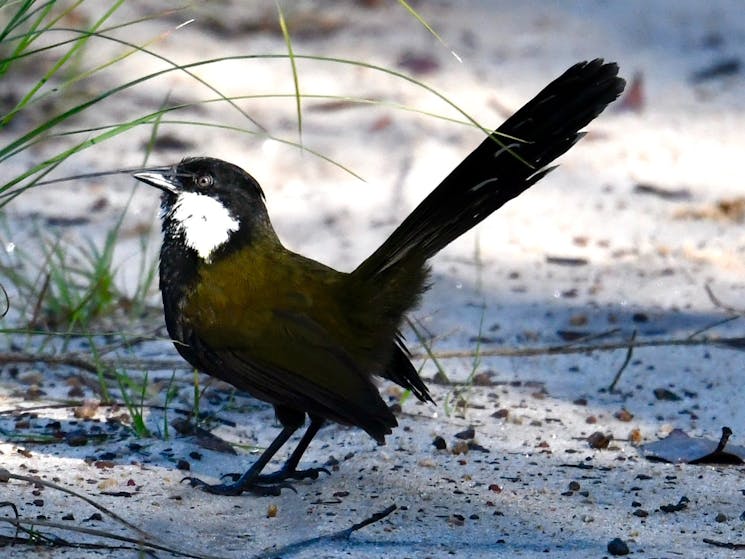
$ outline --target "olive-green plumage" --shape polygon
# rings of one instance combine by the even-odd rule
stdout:
[[[163,190],[162,207],[164,239],[161,255],[160,281],[168,330],[182,356],[197,368],[273,404],[284,429],[251,468],[232,484],[208,485],[194,478],[193,484],[215,493],[234,494],[245,491],[276,494],[286,480],[318,476],[319,469],[297,470],[300,457],[326,419],[362,428],[381,444],[397,421],[379,394],[372,377],[385,377],[412,391],[422,401],[432,400],[410,359],[399,332],[405,313],[417,305],[427,283],[427,259],[547,174],[553,160],[569,149],[582,136],[580,130],[621,93],[624,83],[617,75],[617,66],[596,60],[577,64],[555,80],[476,148],[404,221],[375,252],[350,273],[342,273],[286,249],[277,238],[266,211],[260,186],[250,175],[235,165],[213,158],[187,158],[176,166],[137,173],[136,178]],[[307,432],[281,470],[271,475],[261,473],[270,459],[305,420],[306,414],[311,419]]]
[[[393,290],[383,290],[287,250],[274,239],[258,239],[243,249],[229,254],[209,265],[198,266],[198,280],[185,298],[183,315],[199,338],[216,353],[227,352],[239,360],[244,352],[257,369],[276,371],[271,376],[259,374],[249,367],[233,367],[228,374],[219,369],[212,373],[267,401],[303,410],[341,423],[361,426],[382,442],[382,435],[389,432],[394,423],[391,413],[381,400],[371,378],[371,373],[383,374],[389,365],[398,324],[385,315],[402,301],[414,301],[422,288],[423,274],[409,275]]]

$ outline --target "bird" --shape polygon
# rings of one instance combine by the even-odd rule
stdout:
[[[285,248],[271,224],[260,184],[241,167],[213,157],[189,157],[169,166],[144,168],[132,174],[137,180],[162,191],[160,211],[163,237],[160,254],[159,281],[167,330],[177,352],[193,367],[273,405],[281,431],[248,470],[213,485],[194,477],[186,478],[192,486],[217,495],[277,495],[297,480],[316,479],[325,468],[297,468],[305,451],[322,426],[330,421],[360,428],[381,445],[398,422],[379,393],[376,376],[394,382],[424,402],[433,402],[430,392],[413,365],[401,331],[407,313],[417,306],[430,283],[429,258],[555,169],[552,163],[584,135],[583,129],[623,92],[625,84],[617,64],[597,59],[574,64],[504,122],[467,156],[402,222],[374,252],[347,274]],[[281,468],[265,474],[265,468],[283,446],[307,422],[308,426]]]

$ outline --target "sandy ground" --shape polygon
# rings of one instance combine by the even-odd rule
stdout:
[[[606,390],[627,356],[625,350],[532,357],[479,357],[479,384],[462,387],[474,370],[473,356],[441,360],[453,385],[431,384],[437,407],[404,400],[398,429],[381,448],[361,432],[333,425],[322,430],[306,455],[308,465],[328,465],[332,472],[276,497],[213,497],[179,483],[185,468],[205,479],[245,469],[254,457],[245,448],[267,446],[278,431],[270,408],[218,385],[209,390],[202,408],[216,414],[214,435],[241,446],[235,456],[210,447],[204,439],[164,432],[164,423],[192,405],[189,370],[177,368],[179,391],[166,417],[155,409],[146,416],[149,429],[162,436],[137,440],[115,420],[123,409],[98,408],[93,422],[51,407],[81,383],[82,397],[94,397],[77,369],[6,365],[0,373],[1,466],[18,475],[36,475],[86,495],[177,549],[222,557],[248,557],[263,550],[341,530],[395,503],[397,511],[343,540],[326,540],[282,552],[282,557],[603,557],[612,538],[624,539],[635,557],[733,557],[742,552],[714,547],[703,539],[744,544],[742,466],[661,464],[645,460],[631,438],[654,441],[678,427],[693,436],[717,439],[723,425],[733,428],[735,443],[743,443],[743,351],[712,345],[637,348],[613,393]],[[743,336],[742,319],[708,328],[745,308],[745,235],[742,216],[745,103],[743,69],[708,77],[700,72],[745,58],[745,13],[740,2],[508,2],[474,1],[417,3],[417,7],[448,45],[442,46],[394,1],[367,10],[335,2],[299,2],[288,8],[297,53],[355,59],[415,74],[488,128],[494,126],[575,61],[598,57],[618,61],[626,78],[640,75],[641,103],[606,112],[549,177],[441,253],[433,263],[435,283],[415,317],[433,336],[433,350],[471,352],[565,344],[570,336],[607,334],[595,343],[682,339],[706,328],[709,336]],[[340,107],[318,98],[303,101],[303,143],[362,177],[363,181],[307,151],[244,132],[163,123],[160,132],[180,145],[155,151],[151,163],[170,163],[186,155],[214,155],[246,167],[264,185],[273,222],[287,246],[343,270],[351,270],[482,137],[475,129],[388,106]],[[179,63],[242,54],[284,53],[271,1],[247,11],[240,2],[213,2],[148,21],[116,35],[139,42],[172,31],[149,48]],[[6,209],[13,227],[1,240],[22,247],[33,241],[30,216],[61,239],[101,238],[130,195],[131,181],[121,178],[44,187],[25,194]],[[303,93],[371,98],[458,118],[463,116],[425,89],[375,70],[325,62],[298,62]],[[11,480],[0,495],[27,517],[137,536],[75,497]],[[108,100],[75,126],[95,126],[155,111],[167,96],[184,103],[215,96],[183,73],[172,72]],[[257,58],[223,62],[199,68],[199,74],[227,95],[293,93],[288,60]],[[142,164],[149,128],[142,127],[75,156],[59,169],[59,176]],[[141,189],[133,199],[118,252],[124,283],[130,283],[140,249],[136,233],[156,223],[157,195]],[[298,141],[294,99],[250,99],[240,106],[279,139]],[[78,101],[101,91],[107,80],[132,79],[167,66],[140,54],[74,89]],[[0,549],[4,557],[135,557],[137,552],[16,546]],[[173,119],[209,121],[255,130],[236,110],[217,102],[173,115]],[[7,162],[10,176],[64,146],[58,138]],[[130,1],[116,18],[123,21],[177,4]],[[176,352],[164,341],[138,345],[135,357],[174,359]],[[156,387],[147,402],[162,405],[173,365],[149,373]],[[597,430],[614,436],[607,450],[591,449],[586,437]],[[89,63],[121,51],[121,45],[97,41]],[[102,538],[36,527],[72,541],[101,542]],[[85,216],[87,224],[52,228],[49,219]],[[31,443],[29,435],[58,432],[59,444]],[[672,513],[660,509],[684,498],[688,505]],[[42,406],[30,416],[9,413],[28,406]],[[422,375],[431,380],[437,369],[426,360]],[[401,394],[386,385],[381,388],[395,403]],[[659,399],[664,388],[680,399]],[[73,447],[76,433],[88,444]],[[19,130],[0,132],[1,142]],[[447,449],[432,446],[439,435]],[[707,295],[707,284],[722,304]]]

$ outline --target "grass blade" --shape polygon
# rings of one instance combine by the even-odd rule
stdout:
[[[276,3],[278,11],[279,24],[287,47],[289,60],[291,65],[293,81],[295,92],[297,120],[298,126],[298,134],[300,143],[302,144],[302,113],[301,100],[302,96],[300,91],[296,60],[294,53],[290,34],[284,14],[278,1]]]
[[[451,52],[458,62],[462,62],[461,58],[453,49],[452,50],[442,38],[429,24],[406,0],[399,0],[399,3],[440,43]]]

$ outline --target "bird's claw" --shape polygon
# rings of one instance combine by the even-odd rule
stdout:
[[[281,469],[275,472],[268,474],[262,474],[257,477],[256,481],[260,483],[274,483],[281,482],[288,479],[299,481],[309,479],[314,480],[318,478],[321,472],[330,475],[330,473],[326,468],[320,467],[315,468],[310,468],[302,470],[289,470]]]

